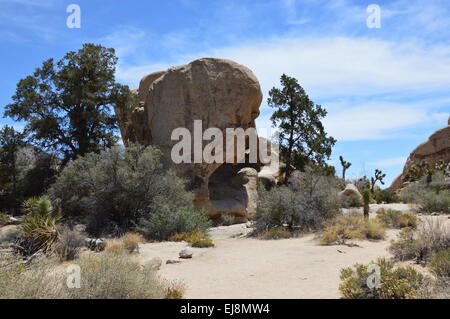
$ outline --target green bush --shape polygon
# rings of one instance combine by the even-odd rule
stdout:
[[[342,282],[339,287],[340,291],[344,299],[413,299],[421,297],[420,292],[422,287],[428,279],[411,267],[394,268],[394,262],[384,259],[378,259],[374,264],[379,270],[380,279],[379,283],[379,287],[369,288],[368,281],[371,282],[370,276],[375,276],[375,272],[366,265],[357,264],[352,268],[345,268],[341,270],[340,278]]]
[[[418,210],[423,213],[430,213],[437,212],[450,213],[450,190],[448,190],[448,186],[445,181],[442,172],[438,172],[432,175],[432,181],[427,180],[426,176],[423,177],[418,181],[410,183],[401,191],[400,196],[404,202],[418,204]]]
[[[214,242],[208,235],[201,231],[197,230],[192,232],[186,233],[177,233],[171,236],[168,240],[177,242],[181,241],[185,241],[189,243],[192,247],[205,248],[214,246]]]
[[[377,216],[376,218],[382,223],[388,227],[397,228],[406,228],[404,227],[416,228],[418,223],[418,219],[415,215],[408,213],[404,213],[400,211],[389,209],[380,208],[376,211]]]
[[[404,261],[405,260],[413,260],[419,263],[426,263],[436,253],[441,250],[450,248],[450,232],[444,221],[439,220],[427,219],[416,229],[408,228],[403,228],[398,237],[397,241],[392,241],[389,250],[394,256],[396,260]]]
[[[85,219],[88,233],[97,236],[104,234],[121,235],[131,229],[138,228],[148,239],[163,239],[175,232],[186,231],[207,226],[207,219],[202,213],[194,211],[192,207],[193,195],[185,190],[183,181],[163,168],[160,150],[150,146],[146,148],[137,145],[124,148],[116,147],[108,151],[97,154],[92,153],[68,164],[49,191],[50,197],[61,202],[62,211],[65,217],[81,217]]]
[[[430,262],[430,268],[435,275],[439,278],[441,278],[441,277],[445,280],[450,280],[450,249],[446,249],[444,250],[438,251],[432,258]]]
[[[159,202],[152,207],[151,207],[148,213],[141,218],[135,228],[135,230],[143,234],[147,239],[166,240],[172,235],[178,233],[189,233],[197,230],[204,231],[211,226],[211,221],[204,212],[192,209],[191,207],[181,207],[176,210],[173,210],[170,204]]]
[[[357,208],[363,206],[363,203],[361,199],[358,195],[354,194],[349,195],[351,196],[345,196],[341,198],[341,207],[346,208]]]
[[[418,201],[419,206],[419,210],[424,213],[431,213],[435,212],[450,213],[450,190],[442,190],[438,192],[434,191],[428,191],[424,192]]]
[[[307,167],[305,172],[293,175],[290,179],[287,186],[277,186],[267,191],[264,187],[260,187],[258,195],[258,206],[254,224],[256,233],[261,233],[274,228],[280,228],[287,227],[290,232],[306,232],[322,227],[325,221],[335,216],[339,211],[339,205],[338,194],[334,177],[325,175],[319,171]]]
[[[377,190],[374,194],[374,198],[377,203],[377,204],[386,203],[396,203],[400,201],[400,200],[395,191],[390,189],[386,189],[382,190]]]

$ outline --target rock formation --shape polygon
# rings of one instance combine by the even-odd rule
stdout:
[[[396,178],[389,188],[394,189],[399,189],[403,187],[405,182],[404,177],[412,166],[424,160],[428,165],[433,166],[439,161],[442,160],[446,162],[450,162],[450,118],[448,119],[448,125],[432,134],[427,141],[421,144],[415,149],[411,153],[408,158],[404,167],[402,174]]]
[[[353,184],[350,183],[346,185],[345,189],[341,192],[340,191],[339,196],[342,200],[343,199],[350,196],[357,196],[362,203],[363,198],[357,187]]]
[[[178,141],[170,139],[175,128],[186,128],[194,137],[194,120],[201,120],[203,131],[209,128],[218,128],[225,134],[225,128],[254,128],[262,98],[262,94],[259,83],[253,72],[244,66],[229,60],[208,58],[203,58],[182,66],[172,68],[166,71],[152,73],[144,77],[135,93],[138,101],[136,105],[117,108],[116,111],[123,140],[126,145],[131,142],[143,145],[155,145],[163,151],[165,163],[172,166],[178,175],[188,180],[188,188],[194,192],[196,206],[206,209],[210,214],[231,213],[243,217],[253,213],[256,209],[256,189],[258,174],[262,165],[258,164],[237,164],[240,159],[249,157],[248,152],[236,154],[235,163],[224,164],[216,163],[188,163],[174,164],[170,157],[172,148]],[[275,179],[271,174],[275,174],[274,169],[269,166],[264,171],[264,178]],[[203,147],[210,141],[203,141]]]

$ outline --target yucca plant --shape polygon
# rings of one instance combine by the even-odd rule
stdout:
[[[59,233],[57,227],[60,217],[58,213],[54,210],[50,201],[45,196],[40,198],[31,198],[25,201],[23,205],[23,210],[28,214],[21,226],[21,232],[22,246],[27,254],[31,254],[39,250],[46,252],[51,251],[58,240]]]

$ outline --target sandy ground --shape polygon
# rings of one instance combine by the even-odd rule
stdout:
[[[388,230],[386,240],[373,242],[367,241],[356,242],[362,247],[334,246],[320,246],[312,235],[286,240],[262,240],[242,237],[248,230],[245,224],[212,229],[211,235],[215,238],[216,248],[194,249],[193,259],[183,260],[177,264],[165,264],[168,259],[177,260],[179,251],[188,244],[170,242],[145,244],[141,246],[140,262],[145,263],[155,257],[159,257],[164,261],[159,274],[164,278],[183,281],[186,286],[186,298],[225,298],[339,298],[339,272],[341,268],[352,266],[356,263],[367,263],[379,257],[390,257],[387,248],[391,239],[395,239],[398,230]],[[411,209],[407,205],[395,204],[396,207],[383,205],[388,207],[406,211]],[[381,205],[373,205],[370,210],[375,211]]]

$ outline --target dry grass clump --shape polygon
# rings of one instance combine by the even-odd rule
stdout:
[[[137,252],[139,251],[139,244],[143,243],[144,239],[142,235],[135,233],[128,232],[123,236],[122,236],[121,240],[123,244],[125,249],[130,253]]]
[[[325,245],[340,244],[346,244],[346,240],[357,239],[365,239],[376,240],[383,239],[385,235],[385,226],[376,220],[365,220],[362,215],[353,214],[344,216],[339,216],[330,222],[329,226],[326,227],[320,239],[321,244]]]
[[[77,231],[65,227],[60,229],[59,241],[57,243],[54,251],[61,261],[68,261],[73,260],[77,258],[82,248],[85,244],[85,238],[82,234]]]
[[[0,262],[0,299],[50,299],[63,298],[62,284],[64,281],[64,274],[52,271],[57,264],[56,260],[45,260],[26,266],[17,261],[10,259],[7,260],[2,258]]]
[[[215,245],[213,240],[207,235],[203,232],[198,230],[188,233],[179,233],[172,235],[169,239],[169,241],[174,241],[178,242],[181,241],[185,241],[189,243],[192,247],[203,248],[212,247]]]
[[[260,236],[259,236],[261,239],[270,240],[286,239],[291,238],[293,237],[292,233],[284,229],[280,228],[273,228],[271,229],[266,231],[260,234]]]
[[[166,290],[165,299],[181,299],[184,297],[185,291],[186,290],[185,285],[181,282],[174,282],[170,283]]]
[[[376,211],[377,216],[376,218],[382,223],[386,225],[387,227],[398,228],[398,229],[408,227],[412,228],[416,228],[418,224],[418,218],[414,215],[410,213],[404,213],[400,211],[389,209],[380,208]]]
[[[140,234],[134,233],[125,233],[121,238],[117,239],[107,240],[105,249],[107,252],[119,254],[120,253],[126,252],[130,253],[139,252],[139,244],[143,242],[144,238]]]
[[[149,268],[141,266],[138,262],[131,260],[127,254],[113,254],[106,252],[107,253],[93,254],[81,257],[77,262],[81,269],[82,274],[81,279],[81,287],[77,289],[66,289],[68,292],[68,298],[77,299],[82,299],[86,298],[93,299],[142,299],[165,298],[166,284],[157,277],[154,271]]]
[[[50,259],[34,263],[26,267],[17,263],[4,267],[0,267],[0,298],[42,299],[145,299],[182,298],[184,290],[181,285],[166,282],[157,277],[154,271],[147,267],[143,267],[137,262],[131,259],[128,254],[99,253],[86,255],[77,260],[76,264],[80,266],[81,274],[80,288],[68,288],[66,283],[68,276],[64,267]],[[0,265],[5,264],[2,259]]]

